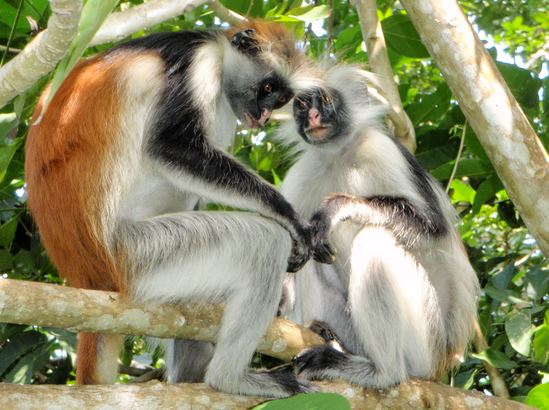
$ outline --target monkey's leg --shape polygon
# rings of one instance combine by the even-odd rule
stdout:
[[[328,346],[304,351],[294,361],[300,373],[308,378],[343,378],[353,383],[367,387],[381,388],[396,384],[410,377],[430,377],[433,371],[433,351],[441,346],[436,343],[440,339],[437,332],[441,327],[436,297],[421,266],[399,246],[391,234],[382,228],[363,228],[353,241],[348,307],[355,332],[365,356],[353,355],[339,352]]]
[[[136,278],[133,293],[137,300],[159,303],[184,301],[225,302],[226,308],[218,335],[215,351],[205,375],[205,381],[213,387],[234,394],[246,394],[279,397],[310,390],[310,385],[299,382],[291,372],[254,372],[247,369],[257,344],[275,315],[280,297],[288,256],[291,250],[291,240],[287,231],[276,223],[255,214],[215,212],[188,212],[157,217],[141,221],[123,221],[118,228],[118,245],[128,257],[129,273]]]
[[[214,343],[182,339],[173,339],[166,342],[166,357],[167,379],[170,383],[186,382],[191,383],[202,382],[206,373],[206,369],[214,353],[215,348],[213,344]]]

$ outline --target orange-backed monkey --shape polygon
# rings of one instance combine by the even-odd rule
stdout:
[[[253,372],[247,368],[259,340],[276,312],[286,269],[297,271],[313,253],[307,226],[297,215],[290,204],[271,186],[237,162],[224,151],[232,141],[238,118],[253,127],[264,125],[272,111],[292,99],[292,73],[299,72],[301,59],[290,36],[280,26],[255,22],[226,34],[208,31],[188,31],[155,34],[133,40],[80,63],[65,80],[38,124],[31,126],[26,148],[26,174],[30,209],[36,220],[45,248],[59,271],[72,287],[119,291],[144,304],[198,300],[227,302],[214,353],[204,378],[211,386],[230,393],[282,396],[309,390],[309,385],[301,382],[290,372]],[[106,383],[115,380],[120,337],[87,333],[79,336],[77,371],[78,383]],[[200,198],[261,213],[191,211]],[[41,112],[42,101],[35,111]]]

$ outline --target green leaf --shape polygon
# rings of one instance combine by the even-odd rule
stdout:
[[[17,333],[10,337],[8,342],[3,345],[2,349],[0,349],[0,376],[17,360],[24,354],[42,344],[46,342],[47,340],[45,335],[36,331],[26,331],[24,332]]]
[[[16,231],[18,223],[17,217],[13,217],[0,226],[0,246],[5,247],[9,247],[12,243],[15,236]]]
[[[341,395],[334,393],[311,393],[309,394],[299,394],[286,399],[274,400],[263,403],[253,408],[253,410],[291,410],[295,409],[304,410],[349,410],[351,409],[349,401]]]
[[[5,140],[9,133],[14,127],[17,123],[17,117],[15,113],[0,113],[0,144]]]
[[[452,198],[453,202],[465,202],[472,203],[475,195],[475,191],[467,184],[458,179],[454,179],[450,186],[453,191]]]
[[[382,20],[381,23],[384,36],[388,47],[397,53],[408,57],[421,58],[429,57],[429,53],[423,44],[418,34],[408,16],[404,14],[396,14]]]
[[[504,188],[502,183],[496,173],[486,179],[478,186],[475,197],[474,196],[473,209],[472,207],[473,214],[477,214],[481,207],[483,205],[490,199],[494,197],[496,193]]]
[[[495,350],[491,348],[489,348],[477,354],[472,354],[473,357],[483,360],[487,362],[494,367],[502,369],[511,369],[516,367],[517,363],[507,358],[505,354],[499,351]]]
[[[88,0],[85,4],[83,8],[78,26],[78,31],[76,36],[69,47],[67,54],[59,63],[55,71],[52,79],[51,86],[42,108],[42,113],[44,113],[48,105],[64,80],[78,61],[102,23],[118,3],[119,0]]]
[[[428,121],[434,121],[439,119],[448,111],[452,94],[447,84],[442,82],[434,93],[425,95],[422,95],[420,101],[409,106],[408,106],[406,110],[412,122],[415,126]]]
[[[23,139],[16,139],[13,143],[7,146],[0,148],[0,183],[4,180],[8,168],[11,162],[13,157],[20,145]]]
[[[0,250],[0,272],[3,272],[11,269],[13,265],[12,258],[12,254],[7,250]]]
[[[526,404],[533,406],[540,410],[549,410],[549,383],[544,383],[533,388],[528,394],[526,400]]]
[[[486,285],[483,290],[493,299],[502,302],[514,304],[520,303],[521,304],[528,304],[528,302],[518,296],[517,293],[510,290],[502,289],[497,289],[489,285]]]
[[[532,323],[531,313],[525,310],[522,310],[507,317],[505,321],[505,330],[511,345],[516,351],[524,356],[529,356],[531,345],[531,339],[534,332],[534,327]]]
[[[478,372],[478,369],[474,368],[467,371],[459,373],[454,377],[452,386],[461,388],[466,390],[470,389],[474,382],[475,377]]]
[[[491,164],[477,159],[464,159],[460,160],[457,168],[455,177],[458,178],[466,176],[471,177],[492,176],[495,172]],[[448,164],[445,164],[431,171],[432,175],[436,178],[440,180],[448,179],[450,177],[453,167],[453,162]]]
[[[533,347],[533,356],[535,361],[545,364],[549,364],[549,327],[547,323],[545,323],[538,328],[534,334]]]
[[[300,21],[308,23],[315,21],[324,19],[328,17],[330,13],[330,8],[324,5],[318,6],[314,6],[310,5],[312,6],[301,7],[288,11],[287,16],[292,17]]]

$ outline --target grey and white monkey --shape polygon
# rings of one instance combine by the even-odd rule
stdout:
[[[317,257],[327,260],[333,252],[337,256],[332,266],[311,261],[292,278],[286,289],[286,316],[299,323],[322,320],[341,340],[346,349],[342,351],[330,346],[307,349],[293,360],[299,374],[308,378],[345,379],[360,386],[380,388],[396,384],[410,377],[434,379],[452,365],[457,357],[463,355],[471,335],[476,309],[478,281],[454,225],[454,211],[445,193],[409,152],[383,128],[381,118],[384,110],[368,90],[364,72],[351,66],[337,66],[327,71],[323,85],[295,95],[293,108],[294,120],[280,128],[279,135],[292,142],[298,141],[302,154],[289,171],[283,183],[282,192],[303,218],[312,218]]]
[[[261,126],[268,120],[272,110],[285,104],[292,97],[292,85],[302,60],[286,30],[273,24],[252,23],[228,33],[201,31],[158,33],[131,41],[80,63],[63,83],[39,122],[31,127],[26,148],[26,176],[30,206],[46,249],[60,273],[74,287],[118,291],[143,304],[187,301],[226,302],[226,307],[215,348],[198,346],[207,353],[201,362],[188,364],[205,370],[205,381],[213,387],[230,393],[282,396],[309,390],[310,385],[299,381],[291,372],[257,372],[247,369],[255,349],[276,311],[286,269],[297,270],[309,259],[312,249],[308,227],[279,192],[225,153],[233,138],[238,118],[250,126]],[[115,380],[121,337],[86,333],[78,335],[77,382],[82,383],[107,383]],[[199,198],[257,212],[208,212],[192,211]],[[185,364],[174,355],[179,350],[172,348],[168,359],[170,380],[177,381]],[[38,103],[35,119],[41,111],[43,102]]]

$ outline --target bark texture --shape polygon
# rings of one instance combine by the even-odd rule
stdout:
[[[377,16],[376,0],[354,0],[355,5],[359,18],[363,38],[367,48],[368,54],[368,61],[371,71],[379,76],[380,88],[380,92],[387,101],[390,108],[389,117],[395,128],[395,135],[400,141],[410,152],[414,153],[416,148],[416,138],[413,124],[404,110],[393,74],[381,25]]]
[[[406,9],[424,44],[436,62],[470,124],[475,132],[531,234],[535,237],[544,254],[549,257],[549,157],[542,144],[509,89],[490,56],[455,0],[424,0],[420,1],[402,0],[402,4]]]
[[[126,300],[121,300],[117,293],[73,288],[27,281],[0,279],[0,322],[57,327],[77,331],[153,336],[163,338],[174,337],[215,342],[223,311],[222,305],[191,304],[152,306],[139,306]],[[273,357],[288,361],[306,347],[322,345],[324,341],[319,336],[305,328],[280,318],[275,319],[258,347],[258,351]]]
[[[90,43],[91,46],[120,40],[136,32],[153,26],[167,20],[181,15],[191,10],[208,2],[208,0],[157,0],[135,6],[123,11],[111,14],[105,21]]]
[[[36,36],[24,49],[21,53],[0,68],[0,108],[7,104],[14,97],[30,88],[38,79],[50,72],[65,55],[69,46],[76,34],[82,6],[82,0],[49,0],[52,14],[48,21],[47,29]]]
[[[247,409],[267,400],[263,398],[230,395],[216,391],[203,384],[187,384],[171,385],[155,381],[140,384],[81,386],[33,385],[18,385],[0,384],[0,408],[15,410],[41,410],[45,408],[68,409],[176,409],[208,410],[213,409]],[[431,382],[412,380],[397,387],[380,390],[368,390],[359,388],[343,382],[319,382],[322,391],[339,393],[348,399],[352,409],[468,409],[496,409],[500,410],[529,409],[526,405],[499,398],[486,396],[478,392],[467,391]]]

